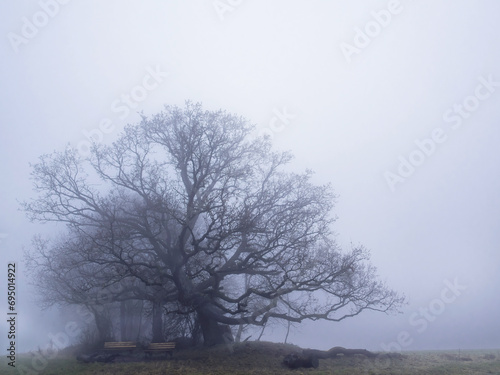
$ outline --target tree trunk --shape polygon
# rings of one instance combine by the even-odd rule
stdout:
[[[126,301],[121,301],[120,304],[120,335],[121,341],[130,341],[128,336],[127,327],[127,318],[128,318],[127,314],[127,310]]]
[[[238,326],[238,330],[235,338],[235,342],[239,343],[240,341],[241,343],[241,336],[243,332],[244,326],[245,325],[241,324]]]
[[[266,324],[263,324],[262,329],[259,336],[258,337],[256,341],[260,341],[260,340],[263,335],[266,328]]]
[[[135,315],[133,320],[132,321],[131,331],[132,333],[132,340],[130,341],[138,341],[141,333],[143,314],[144,305],[144,301],[140,300],[141,301],[137,301],[134,307]]]
[[[98,305],[96,306],[91,306],[90,308],[94,316],[94,319],[98,334],[99,343],[104,343],[105,341],[109,341],[112,337],[112,323],[107,311],[103,306]]]
[[[130,300],[120,301],[120,333],[121,341],[134,341],[138,340],[140,333],[142,322],[143,301]]]
[[[197,313],[203,336],[205,346],[211,346],[226,343],[223,330],[221,325],[214,319],[209,317],[200,310]]]
[[[161,303],[155,302],[153,304],[153,316],[152,327],[153,335],[152,342],[164,342],[163,329],[163,311]]]

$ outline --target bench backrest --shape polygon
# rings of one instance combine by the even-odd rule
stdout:
[[[150,343],[148,347],[148,349],[153,350],[168,350],[175,349],[176,343],[174,342],[166,342],[164,343]]]
[[[133,342],[105,342],[104,344],[104,348],[107,349],[118,349],[135,348],[136,346],[137,345]]]

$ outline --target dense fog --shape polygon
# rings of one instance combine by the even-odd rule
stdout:
[[[188,2],[144,1],[40,1],[4,2],[0,5],[2,58],[0,116],[3,132],[0,142],[2,208],[0,218],[0,246],[1,256],[0,341],[6,346],[10,327],[7,314],[8,264],[16,262],[17,351],[29,351],[55,340],[62,345],[82,319],[71,309],[41,311],[23,262],[33,234],[56,237],[64,225],[30,223],[19,203],[34,196],[29,163],[36,163],[39,156],[70,147],[87,154],[90,138],[107,145],[115,140],[126,124],[140,122],[140,113],[153,116],[166,104],[183,106],[186,100],[201,102],[207,110],[223,109],[243,117],[256,126],[256,135],[270,135],[274,149],[291,151],[295,157],[290,166],[295,171],[313,170],[315,184],[331,183],[337,196],[334,212],[336,240],[346,249],[362,243],[369,251],[382,281],[408,298],[399,315],[370,312],[337,323],[317,321],[294,325],[286,341],[305,347],[326,349],[335,346],[381,350],[459,349],[498,348],[500,344],[499,302],[500,274],[500,182],[498,167],[500,160],[500,53],[499,3],[495,1],[374,1],[370,2],[193,0]],[[284,342],[288,326],[275,323],[266,330],[261,340]]]

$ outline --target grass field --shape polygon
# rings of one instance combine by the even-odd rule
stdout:
[[[73,355],[66,351],[58,353],[54,358],[47,360],[29,354],[19,355],[16,359],[16,368],[9,367],[5,359],[0,360],[0,374],[8,375],[13,374],[33,375],[37,374],[56,375],[70,375],[74,374],[85,375],[109,375],[114,374],[127,375],[194,374],[228,375],[259,374],[309,374],[313,375],[340,374],[350,375],[365,374],[395,374],[399,375],[412,374],[450,374],[454,375],[485,374],[500,374],[500,350],[442,352],[438,351],[420,352],[406,352],[398,359],[368,359],[361,356],[319,360],[319,368],[292,370],[285,368],[281,363],[286,354],[300,350],[297,346],[260,342],[249,342],[227,346],[223,346],[199,350],[176,351],[172,359],[163,360],[157,359],[149,361],[114,363],[98,363],[86,364],[78,362]],[[141,358],[138,353],[137,361]]]

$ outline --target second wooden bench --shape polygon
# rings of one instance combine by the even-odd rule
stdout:
[[[145,350],[146,353],[150,358],[153,353],[162,353],[162,352],[170,354],[172,357],[172,353],[175,348],[176,344],[175,342],[165,342],[163,343],[150,343],[146,349]]]

